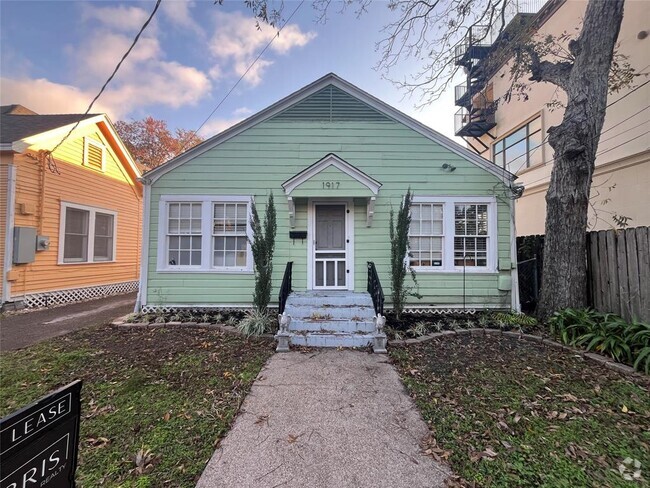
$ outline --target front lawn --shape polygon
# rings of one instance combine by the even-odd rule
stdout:
[[[130,330],[116,330],[105,326],[75,333],[19,351],[3,354],[0,358],[0,415],[5,415],[37,399],[48,392],[75,379],[83,379],[80,453],[77,481],[83,487],[108,486],[142,487],[157,486],[193,486],[220,439],[227,431],[241,403],[262,366],[273,352],[273,344],[268,340],[246,338],[213,330],[169,328]]]
[[[391,356],[409,392],[416,402],[431,431],[431,436],[422,447],[434,457],[447,459],[462,486],[511,487],[640,486],[650,478],[650,382],[644,378],[625,377],[570,353],[500,335],[477,337],[465,335],[439,339],[416,345],[391,348]],[[625,481],[623,474],[633,476],[635,460],[640,461],[643,480]],[[625,469],[622,475],[618,466],[622,464]]]

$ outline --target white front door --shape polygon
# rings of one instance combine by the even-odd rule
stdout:
[[[313,264],[312,276],[314,289],[351,289],[350,280],[348,246],[350,240],[348,234],[347,226],[349,209],[345,203],[314,203]]]

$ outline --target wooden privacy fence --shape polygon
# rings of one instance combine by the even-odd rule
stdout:
[[[622,230],[612,230],[592,232],[587,234],[588,290],[591,307],[603,312],[610,312],[620,315],[627,320],[650,322],[650,227],[638,227]]]
[[[618,314],[627,320],[650,322],[650,227],[638,227],[622,230],[595,231],[587,233],[587,261],[589,306],[601,312]],[[542,279],[544,235],[532,235],[517,237],[517,250],[519,266],[519,284],[522,306],[528,311],[533,311],[536,306]]]

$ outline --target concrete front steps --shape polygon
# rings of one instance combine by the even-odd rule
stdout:
[[[374,307],[369,293],[357,293],[345,291],[310,291],[290,293],[285,308],[285,314],[291,318],[288,328],[289,343],[293,345],[316,347],[365,347],[373,343],[375,335]]]

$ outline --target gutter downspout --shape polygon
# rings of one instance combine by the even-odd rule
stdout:
[[[511,199],[510,232],[511,230],[511,280],[512,284],[511,297],[511,309],[517,313],[521,313],[520,292],[519,294],[518,271],[517,244],[517,238],[515,218],[515,202],[523,193],[523,187],[515,187],[518,189],[511,188],[513,195]]]
[[[7,273],[12,269],[13,255],[13,231],[14,223],[15,201],[16,173],[16,167],[12,164],[7,165],[7,182],[6,195],[7,201],[5,229],[4,257],[2,281],[2,297],[0,297],[0,304],[10,301],[11,297],[11,284],[7,279]]]
[[[149,249],[149,237],[150,215],[151,181],[141,177],[139,180],[143,185],[143,207],[144,205],[142,224],[141,253],[140,272],[138,293],[134,309],[134,313],[139,313],[147,302],[148,271]]]

